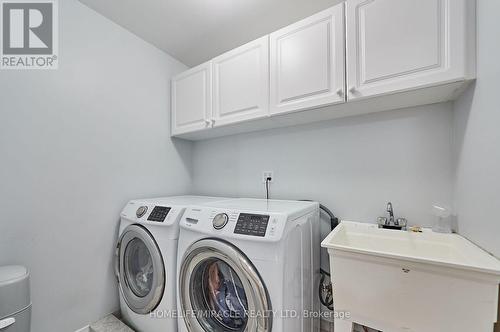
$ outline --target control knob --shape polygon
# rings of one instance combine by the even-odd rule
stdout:
[[[223,213],[220,213],[216,215],[213,220],[213,227],[217,230],[219,230],[225,227],[228,222],[229,219],[227,214]]]
[[[136,210],[136,214],[137,218],[140,218],[145,215],[148,209],[148,207],[146,206],[141,206]]]

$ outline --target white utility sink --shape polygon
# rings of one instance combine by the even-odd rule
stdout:
[[[429,229],[423,229],[423,233],[383,229],[374,224],[350,222],[343,222],[321,243],[324,248],[363,253],[378,256],[444,266],[460,269],[472,270],[500,276],[500,261],[458,234],[443,234],[433,232]]]
[[[500,261],[458,234],[442,234],[426,229],[421,233],[393,230],[379,229],[378,225],[343,221],[321,244],[329,251],[334,293],[334,301],[336,309],[350,311],[350,319],[335,322],[336,332],[351,331],[353,321],[385,332],[398,331],[436,331],[493,332],[493,323],[497,321],[498,287],[500,280]]]

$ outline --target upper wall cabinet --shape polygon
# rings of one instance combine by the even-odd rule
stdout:
[[[211,62],[189,70],[173,79],[172,86],[172,135],[193,140],[325,120],[340,117],[405,108],[449,101],[457,98],[476,74],[476,31],[475,0],[347,0],[340,4],[217,57]]]
[[[212,105],[212,70],[211,61],[188,70],[173,78],[171,85],[172,127],[172,134],[177,135],[189,132],[198,131],[211,127]]]
[[[345,84],[345,60],[344,5],[341,4],[312,16],[306,19],[275,32],[270,35],[270,102],[271,114],[284,113],[322,105],[341,103],[345,102],[344,90]]]
[[[473,0],[347,0],[346,5],[347,65],[348,99],[362,98],[462,80],[474,76],[474,54],[470,51],[475,51],[474,45],[469,45],[475,38],[468,38],[468,34],[473,34],[475,30],[473,25],[468,25],[470,15],[474,15],[474,9],[466,7],[475,5]]]
[[[214,126],[218,126],[241,122],[247,120],[269,116],[269,38],[266,36],[261,38],[219,56],[212,60],[213,66],[213,114]]]

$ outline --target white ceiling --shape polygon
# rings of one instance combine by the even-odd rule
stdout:
[[[79,0],[83,3],[178,59],[188,66],[194,66],[210,59],[219,54],[262,36],[331,6],[344,0]]]

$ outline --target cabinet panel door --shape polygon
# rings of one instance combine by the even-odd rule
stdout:
[[[269,115],[269,38],[266,36],[235,49],[213,59],[214,87],[214,99],[213,112],[214,126],[229,124],[257,118],[265,117]]]
[[[345,49],[344,4],[340,4],[289,26],[270,35],[270,41],[271,67],[270,71],[271,93],[271,114],[283,113],[320,106],[345,102],[344,90],[345,86]]]
[[[464,79],[466,68],[466,8],[465,0],[347,0],[346,5],[347,49],[347,75],[349,94],[348,99],[360,98],[450,82]]]
[[[171,93],[172,103],[171,111],[172,113],[172,135],[185,133],[202,130],[211,126],[210,119],[212,111],[212,72],[211,61],[188,70],[172,79]]]

